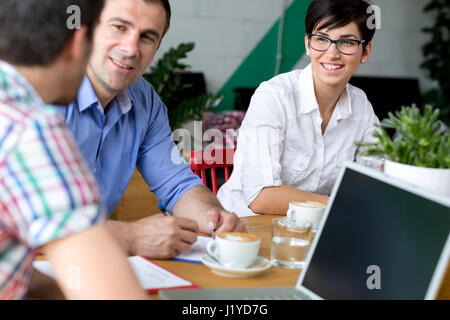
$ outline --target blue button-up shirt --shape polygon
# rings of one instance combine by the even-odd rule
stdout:
[[[193,174],[188,165],[177,151],[168,122],[167,109],[149,83],[142,78],[114,98],[108,106],[106,114],[100,104],[89,79],[85,77],[77,95],[77,99],[66,108],[60,108],[66,118],[66,123],[72,132],[91,170],[98,181],[108,213],[111,214],[126,190],[136,166],[151,190],[162,204],[170,213],[177,201],[185,192],[194,187],[202,184],[201,180]]]

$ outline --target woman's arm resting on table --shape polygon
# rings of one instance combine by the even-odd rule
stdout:
[[[96,226],[85,231],[50,242],[42,247],[42,251],[51,263],[58,283],[66,298],[71,299],[147,299],[146,293],[141,288],[127,260],[125,255],[117,241],[104,226]]]
[[[252,211],[259,214],[269,214],[284,215],[288,209],[289,205],[289,201],[313,201],[327,204],[329,197],[304,191],[288,186],[280,186],[276,187],[267,187],[263,189],[249,206]]]

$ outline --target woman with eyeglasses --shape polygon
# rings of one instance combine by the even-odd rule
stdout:
[[[290,201],[312,201],[326,203],[344,161],[353,159],[356,152],[355,141],[370,141],[379,122],[364,92],[348,83],[360,66],[368,61],[372,51],[372,40],[375,30],[368,2],[361,0],[314,0],[309,6],[306,17],[306,34],[304,39],[307,53],[312,62],[305,68],[279,75],[259,86],[252,98],[248,111],[240,129],[232,176],[219,190],[218,197],[225,208],[242,216],[257,214],[286,214]]]

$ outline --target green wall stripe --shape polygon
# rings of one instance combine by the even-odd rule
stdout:
[[[277,45],[277,41],[280,19],[278,19],[268,32],[219,91],[224,98],[217,111],[232,110],[234,105],[235,95],[232,89],[240,87],[258,87],[261,82],[268,80],[274,76],[276,64]],[[282,53],[283,58],[280,70],[281,73],[290,71],[305,53],[304,41],[305,27],[305,18],[307,10],[311,0],[295,0],[286,11],[284,24],[283,47]]]

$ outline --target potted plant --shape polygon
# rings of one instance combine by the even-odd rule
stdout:
[[[389,113],[389,118],[382,121],[380,129],[373,134],[377,141],[370,143],[356,142],[357,146],[369,148],[363,154],[369,156],[385,156],[384,170],[386,174],[401,179],[443,195],[450,196],[450,132],[445,127],[442,122],[438,120],[440,113],[440,109],[435,109],[430,105],[426,105],[422,116],[416,105],[409,107],[402,107],[400,111]],[[392,140],[386,128],[395,129],[395,134]]]
[[[194,49],[195,45],[192,41],[191,43],[182,43],[175,48],[170,48],[150,69],[150,73],[144,75],[145,79],[150,82],[168,109],[169,123],[173,131],[178,128],[188,121],[197,118],[201,118],[202,113],[218,106],[224,97],[208,93],[199,95],[195,97],[187,98],[183,96],[183,86],[179,72],[186,71],[188,66],[178,61],[187,57],[187,53]]]
[[[430,35],[430,40],[423,47],[423,54],[425,59],[421,67],[427,71],[429,78],[436,82],[438,86],[426,92],[423,98],[425,103],[430,103],[441,110],[441,116],[443,121],[450,125],[450,74],[448,71],[450,68],[450,52],[449,48],[450,44],[450,1],[436,0],[432,0],[424,7],[424,12],[432,12],[436,17],[434,25],[422,29],[423,32]]]

